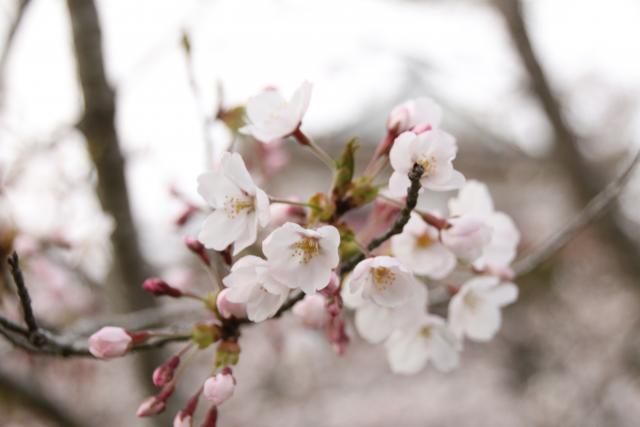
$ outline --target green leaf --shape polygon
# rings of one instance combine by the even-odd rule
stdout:
[[[334,199],[340,199],[345,195],[349,188],[353,177],[355,165],[355,153],[359,147],[356,137],[348,141],[339,160],[336,161],[336,170],[334,179],[333,190]]]

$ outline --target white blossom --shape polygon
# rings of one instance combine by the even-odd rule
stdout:
[[[342,292],[344,304],[348,307],[355,310],[355,327],[361,337],[367,341],[373,344],[381,343],[390,336],[393,331],[409,327],[419,321],[424,315],[427,305],[427,290],[425,286],[416,286],[413,295],[408,301],[401,305],[393,308],[384,307],[379,305],[372,300],[366,299],[362,297],[362,287],[359,292],[353,293],[345,288]]]
[[[449,306],[449,323],[452,330],[459,338],[466,336],[473,340],[480,341],[487,341],[493,338],[501,326],[501,308],[515,301],[518,295],[518,289],[513,283],[501,283],[499,278],[490,276],[472,278],[464,284],[451,300]]]
[[[312,294],[328,285],[332,270],[338,266],[339,260],[338,248],[340,243],[340,236],[338,230],[333,226],[323,226],[316,229],[306,229],[295,223],[288,222],[274,230],[263,242],[263,251],[269,263],[270,270],[274,277],[292,289],[300,289],[308,294]]]
[[[198,190],[201,195],[214,210],[206,219],[198,238],[205,246],[219,251],[223,250],[234,242],[234,255],[255,242],[257,234],[258,225],[265,227],[269,221],[269,199],[265,192],[255,185],[240,155],[236,153],[227,153],[222,156],[221,171],[202,174],[198,179]]]
[[[445,320],[438,316],[430,315],[424,315],[421,320],[409,328],[396,330],[390,337],[385,344],[388,359],[392,372],[402,374],[415,374],[425,367],[429,361],[440,371],[447,372],[458,366],[459,362],[459,352],[461,348],[461,343],[447,326]]]
[[[485,184],[472,180],[470,180],[461,188],[457,197],[450,199],[449,204],[450,214],[460,216],[471,215],[484,220],[488,227],[492,229],[490,240],[483,248],[479,258],[474,261],[474,267],[481,270],[487,269],[491,272],[501,272],[508,268],[510,264],[516,256],[520,235],[513,221],[508,215],[494,210],[493,200]]]
[[[430,98],[424,97],[409,100],[393,108],[389,115],[387,122],[387,128],[394,131],[398,134],[412,129],[417,126],[423,125],[429,126],[433,129],[437,128],[441,122],[442,114],[442,108]]]
[[[286,300],[289,288],[275,279],[270,273],[267,261],[255,256],[245,256],[233,264],[230,274],[223,279],[223,284],[229,288],[225,298],[232,303],[245,304],[247,316],[251,321],[260,322],[274,315]]]
[[[400,134],[395,140],[390,152],[390,161],[394,171],[390,178],[389,185],[390,194],[394,197],[404,197],[410,184],[408,175],[415,163],[421,164],[424,169],[423,175],[420,181],[424,188],[437,191],[444,191],[459,188],[464,182],[464,176],[453,168],[452,162],[456,156],[457,150],[457,145],[454,138],[443,130],[435,129],[418,134],[409,131]]]
[[[262,142],[271,142],[288,136],[297,130],[308,107],[311,95],[312,85],[305,81],[294,93],[289,101],[285,100],[277,90],[269,89],[249,99],[246,106],[248,124],[239,130],[240,132],[251,135]]]
[[[450,226],[442,231],[442,240],[443,244],[460,258],[470,262],[476,261],[482,254],[484,249],[490,241],[492,236],[492,229],[484,219],[471,215],[451,218],[448,221]]]
[[[403,264],[412,270],[415,274],[427,276],[434,279],[441,279],[447,276],[454,268],[456,264],[456,256],[440,242],[438,229],[428,224],[418,215],[413,212],[409,221],[405,226],[402,233],[391,237],[391,246],[394,256]]]
[[[358,264],[348,278],[346,285],[351,293],[361,292],[362,298],[369,300],[382,307],[392,308],[400,306],[407,302],[413,295],[418,285],[412,273],[395,258],[387,256],[377,256],[377,257],[365,259]]]

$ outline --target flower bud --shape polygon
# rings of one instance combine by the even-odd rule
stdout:
[[[188,415],[184,415],[181,410],[176,416],[174,419],[173,423],[173,427],[192,427],[192,416]]]
[[[122,356],[128,352],[132,344],[132,337],[124,329],[110,326],[106,326],[93,334],[89,339],[89,350],[96,358],[105,359],[113,358]]]
[[[328,315],[326,307],[326,300],[324,296],[320,294],[306,295],[305,298],[297,303],[293,308],[294,315],[298,316],[304,325],[310,328],[319,329],[326,325],[328,319]]]
[[[408,108],[404,105],[399,105],[393,108],[388,117],[387,122],[387,130],[396,134],[398,134],[408,129],[410,124],[410,112]]]
[[[415,126],[411,131],[417,135],[419,135],[428,131],[432,130],[432,126],[429,124],[422,124]]]
[[[155,369],[153,373],[152,379],[155,386],[159,387],[163,387],[170,382],[173,378],[176,369],[180,363],[180,358],[177,356],[173,356],[164,363]]]
[[[227,295],[229,293],[229,289],[225,287],[218,295],[216,301],[216,306],[218,311],[223,318],[228,319],[234,317],[240,319],[246,317],[246,308],[245,304],[239,303],[234,303],[228,300]]]
[[[482,253],[483,248],[488,244],[491,238],[492,229],[482,220],[473,216],[461,216],[463,217],[453,218],[449,220],[451,226],[442,231],[441,236],[443,244],[456,254],[459,257],[468,261],[472,261],[478,258]]]
[[[184,242],[188,249],[199,257],[202,262],[206,265],[210,265],[211,262],[205,247],[202,243],[193,237],[189,236],[184,237]]]
[[[158,399],[154,396],[152,396],[143,401],[137,410],[136,416],[141,417],[148,417],[156,415],[162,412],[166,409],[166,402]]]
[[[183,295],[180,290],[169,285],[161,279],[157,278],[149,278],[144,281],[142,286],[144,290],[151,293],[156,296],[164,296],[164,295],[176,298],[176,297],[180,297]]]
[[[207,379],[204,384],[203,393],[206,399],[212,402],[217,406],[219,406],[233,395],[235,387],[235,379],[230,371],[224,371]]]

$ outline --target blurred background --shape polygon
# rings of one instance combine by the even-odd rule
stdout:
[[[232,144],[239,144],[259,183],[270,195],[306,197],[327,187],[328,173],[308,152],[288,141],[271,154],[250,140],[238,141],[217,117],[267,86],[276,86],[287,96],[306,78],[315,86],[303,129],[334,156],[352,135],[360,138],[359,166],[361,171],[385,131],[386,114],[399,102],[421,96],[433,97],[445,108],[445,127],[461,144],[456,167],[468,177],[488,182],[498,209],[513,216],[522,233],[520,254],[530,252],[578,214],[586,203],[622,171],[640,146],[640,61],[638,57],[640,3],[635,0],[348,0],[96,0],[76,0],[0,0],[0,253],[4,259],[13,248],[21,255],[34,306],[43,326],[82,338],[106,323],[134,328],[157,324],[181,324],[199,313],[192,306],[172,303],[162,307],[138,290],[143,279],[153,274],[185,288],[206,289],[203,273],[181,240],[198,232],[201,216],[178,228],[175,221],[191,203],[200,204],[195,181]],[[550,260],[517,280],[522,298],[507,310],[499,337],[487,344],[465,343],[461,368],[448,375],[429,369],[409,378],[390,374],[382,346],[370,346],[355,335],[345,357],[335,356],[321,333],[305,330],[291,315],[244,331],[236,395],[221,408],[220,426],[232,426],[637,426],[640,415],[640,180],[634,177],[615,204]],[[190,368],[168,417],[150,421],[134,418],[137,405],[152,392],[149,372],[163,357],[162,351],[110,362],[29,356],[0,339],[0,426],[170,426],[174,412],[207,374],[211,360],[204,353]],[[3,261],[0,308],[5,317],[21,318]]]

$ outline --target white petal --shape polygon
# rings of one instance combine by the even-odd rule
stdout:
[[[424,124],[429,124],[434,128],[438,127],[440,124],[442,116],[442,108],[430,98],[424,97],[415,99],[411,102],[410,109],[411,116],[410,118],[412,127]]]
[[[224,152],[222,159],[222,166],[224,175],[241,189],[251,195],[255,194],[256,187],[251,177],[241,156],[237,153],[232,153]]]
[[[394,171],[390,177],[389,182],[389,195],[392,197],[406,197],[408,192],[408,188],[410,187],[411,183],[410,179],[406,173],[398,172]]]
[[[215,208],[223,206],[224,200],[227,195],[234,196],[238,196],[242,194],[238,187],[221,173],[217,172],[210,172],[199,175],[198,179],[198,192],[210,206]]]
[[[493,201],[486,185],[478,181],[471,180],[466,182],[464,186],[460,190],[457,197],[449,200],[449,205],[450,215],[455,216],[460,216],[466,214],[471,214],[479,216],[489,216],[494,210]]]
[[[478,341],[488,341],[492,339],[500,328],[501,322],[501,313],[499,308],[491,304],[480,304],[472,310],[466,310],[464,324],[465,333],[470,339]]]
[[[510,304],[516,301],[518,296],[518,288],[514,284],[510,283],[506,283],[497,286],[486,293],[493,303],[500,307]]]
[[[444,324],[443,326],[435,327],[431,338],[430,347],[431,358],[435,367],[442,372],[448,372],[459,366],[459,345],[455,336]]]
[[[279,92],[275,90],[267,90],[249,99],[246,105],[246,111],[249,121],[255,124],[261,123],[267,120],[274,109],[278,108],[286,102]]]
[[[361,337],[373,344],[381,343],[389,336],[392,331],[394,326],[392,317],[391,309],[385,308],[369,302],[364,305],[356,311],[355,318],[355,325]]]
[[[313,85],[309,81],[304,81],[298,89],[294,93],[292,97],[290,102],[290,106],[294,115],[297,119],[297,121],[301,121],[308,108],[311,96],[312,89]]]
[[[429,354],[427,346],[425,341],[418,331],[396,331],[391,335],[389,339],[385,344],[387,350],[387,354],[391,369],[394,373],[403,374],[414,374],[423,369],[427,362]]]
[[[250,321],[257,322],[261,322],[273,316],[283,304],[286,298],[286,295],[274,295],[268,292],[259,289],[259,296],[256,298],[251,300],[247,305],[247,314]]]
[[[252,212],[246,215],[245,226],[242,231],[240,235],[235,239],[234,243],[233,254],[234,256],[241,252],[244,249],[255,243],[257,236],[258,220],[255,212]]]
[[[220,251],[225,249],[241,235],[246,226],[246,215],[240,215],[234,218],[229,218],[223,209],[217,209],[207,217],[199,234],[198,238],[206,247]]]
[[[407,174],[412,168],[414,161],[412,154],[412,145],[415,141],[417,137],[415,133],[411,132],[404,132],[395,139],[389,154],[390,163],[395,171]]]
[[[261,189],[256,187],[255,200],[255,208],[257,213],[259,225],[265,228],[268,224],[270,219],[270,206],[269,199],[266,193]]]

